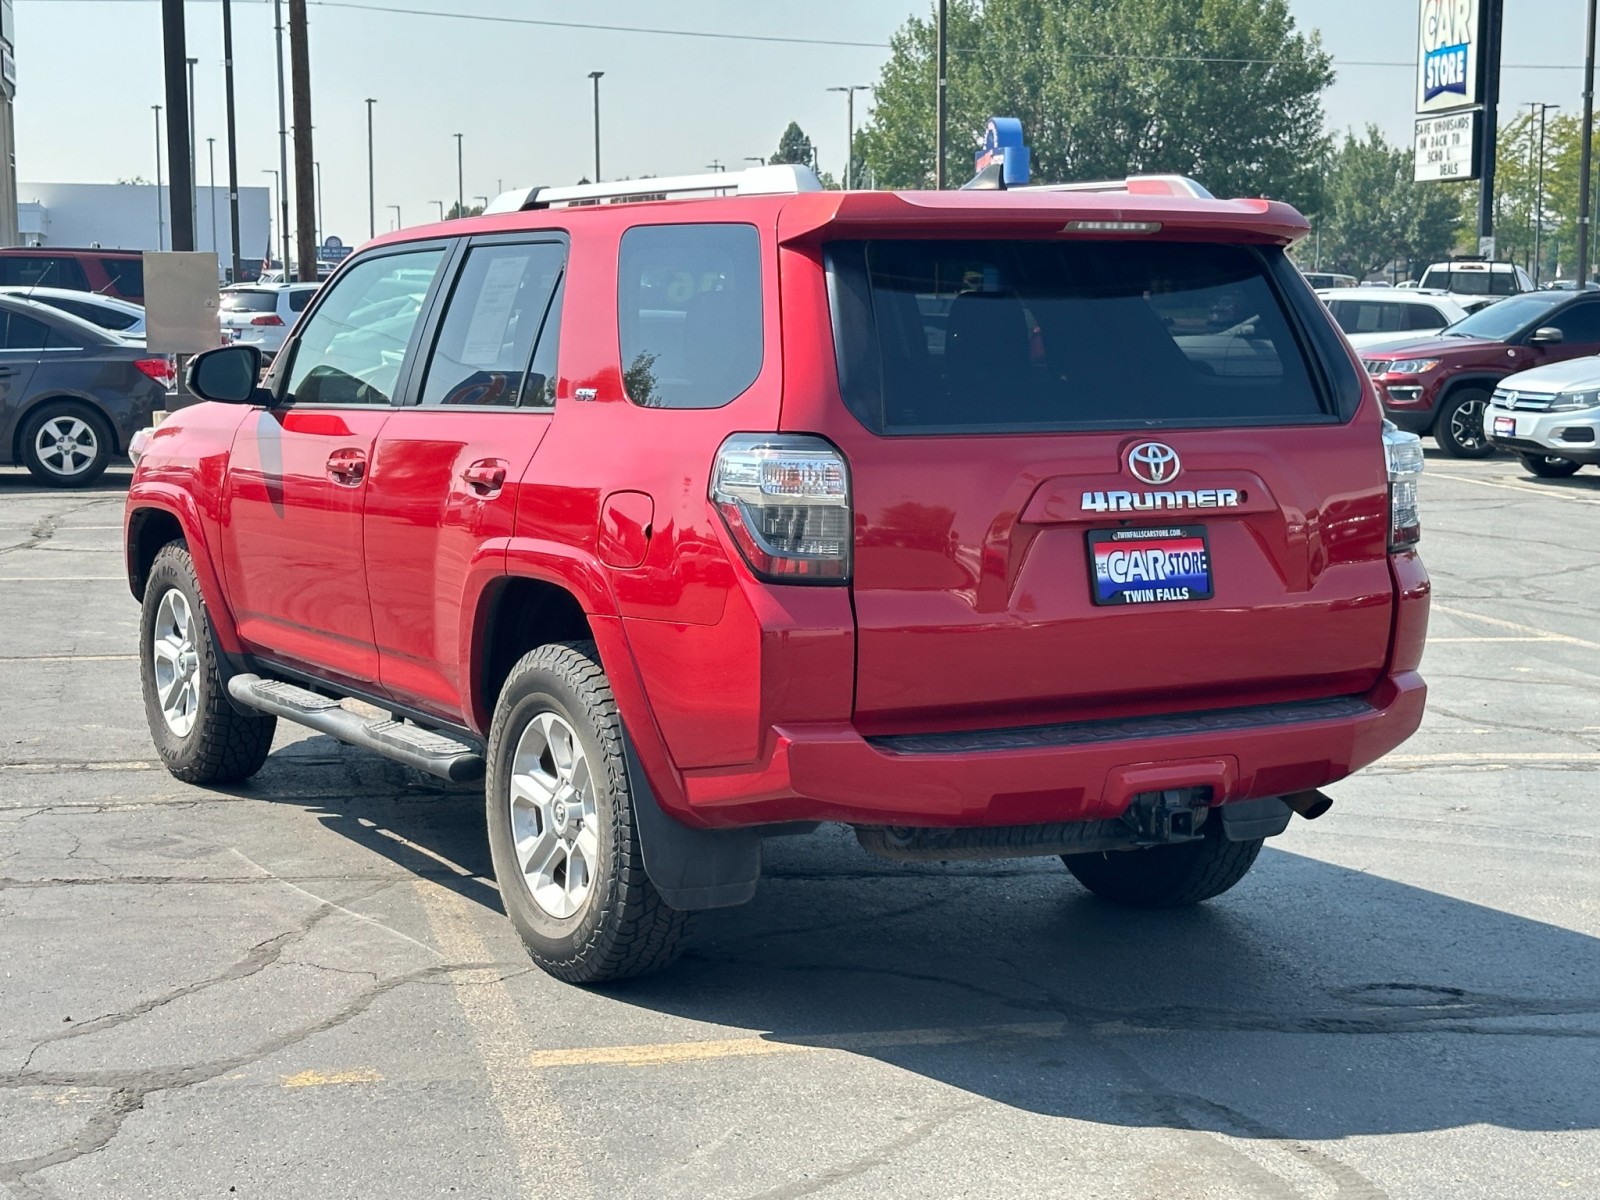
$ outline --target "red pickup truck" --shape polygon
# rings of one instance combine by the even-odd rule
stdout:
[[[1417,555],[1419,442],[1384,425],[1371,383],[1284,252],[1308,227],[1296,211],[1265,200],[1216,201],[1189,180],[1161,177],[1071,187],[917,193],[824,193],[804,168],[651,181],[648,197],[603,184],[503,196],[485,216],[402,231],[366,246],[319,292],[263,382],[252,347],[227,346],[196,358],[189,382],[202,398],[143,437],[126,517],[128,578],[143,607],[140,655],[151,735],[171,772],[195,784],[242,780],[261,767],[281,717],[453,780],[484,773],[489,839],[506,909],[538,964],[560,978],[593,984],[660,967],[678,953],[691,911],[750,899],[765,838],[843,821],[870,851],[900,861],[1052,854],[1097,895],[1139,906],[1185,905],[1222,893],[1246,874],[1265,839],[1329,803],[1319,789],[1389,752],[1419,726],[1429,582]]]

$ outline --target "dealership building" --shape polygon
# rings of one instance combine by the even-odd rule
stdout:
[[[19,242],[26,245],[145,250],[172,249],[169,217],[170,187],[145,184],[20,183],[18,187]],[[245,186],[239,190],[241,261],[257,265],[275,243],[271,219],[271,188]],[[221,266],[226,269],[230,253],[230,220],[228,194],[225,188],[196,188],[196,251],[217,250]]]

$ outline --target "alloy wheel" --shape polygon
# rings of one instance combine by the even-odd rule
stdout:
[[[99,451],[98,439],[94,429],[88,422],[74,415],[66,414],[44,421],[35,436],[34,450],[37,457],[51,472],[64,478],[72,478],[85,472],[95,460]]]
[[[555,919],[569,919],[581,910],[593,890],[600,852],[595,787],[589,762],[574,728],[558,714],[547,711],[535,715],[521,733],[512,759],[509,798],[512,839],[517,862],[533,899],[544,912]]]
[[[165,723],[174,736],[186,737],[194,727],[199,707],[199,656],[196,641],[196,623],[187,597],[178,588],[171,588],[161,597],[152,632],[151,652],[157,696]]]
[[[1483,428],[1483,421],[1488,405],[1482,400],[1475,399],[1466,401],[1457,407],[1450,417],[1451,434],[1457,444],[1469,450],[1478,450],[1484,446],[1486,440]]]

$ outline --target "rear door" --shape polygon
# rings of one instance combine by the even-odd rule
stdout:
[[[272,379],[277,403],[241,424],[232,450],[223,499],[222,558],[240,635],[251,648],[285,662],[370,689],[378,683],[378,661],[366,581],[362,519],[374,443],[393,410],[390,404],[413,358],[421,320],[447,252],[444,243],[428,243],[375,254],[352,266],[310,313]]]
[[[856,519],[853,595],[858,627],[857,723],[866,733],[958,729],[1239,706],[1358,693],[1374,683],[1385,660],[1393,600],[1385,546],[1385,486],[1377,415],[1370,404],[1357,413],[1362,386],[1312,299],[1279,252],[1220,244],[1045,240],[836,242],[829,250],[843,415],[825,430],[849,455]]]
[[[548,427],[554,403],[566,244],[556,235],[477,239],[468,246],[450,287],[423,368],[412,377],[407,405],[396,411],[378,435],[368,487],[365,515],[366,565],[382,684],[397,701],[459,721],[470,668],[461,633],[472,626],[470,607],[488,578],[504,574],[505,544],[512,534],[518,485]]]

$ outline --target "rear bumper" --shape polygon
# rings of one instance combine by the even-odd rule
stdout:
[[[699,824],[722,827],[818,820],[908,826],[986,826],[1114,818],[1138,792],[1211,785],[1215,803],[1271,796],[1325,786],[1382,757],[1416,731],[1423,714],[1427,686],[1414,670],[1393,674],[1364,696],[1161,718],[950,735],[865,739],[847,724],[775,727],[765,759],[748,767],[684,771],[685,798]]]

